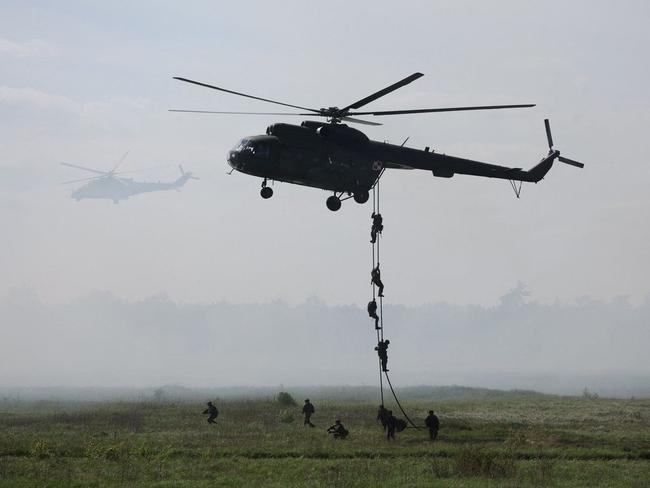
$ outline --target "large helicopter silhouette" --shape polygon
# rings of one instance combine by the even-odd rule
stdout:
[[[98,174],[95,176],[63,182],[65,184],[87,181],[89,182],[72,192],[70,197],[78,201],[85,199],[111,199],[115,205],[121,200],[125,200],[132,196],[137,194],[157,191],[178,190],[190,179],[199,179],[190,172],[185,172],[180,164],[179,167],[181,174],[176,180],[169,182],[155,182],[135,181],[131,178],[117,177],[120,175],[137,171],[118,172],[117,170],[128,155],[128,151],[110,171],[103,171],[63,162],[62,165]]]
[[[306,111],[298,113],[256,112],[229,112],[205,110],[169,110],[175,112],[230,114],[319,116],[326,118],[326,122],[304,121],[299,125],[276,123],[269,126],[265,134],[242,138],[229,154],[228,162],[233,169],[243,173],[263,178],[261,196],[266,199],[273,195],[273,189],[267,185],[269,180],[285,182],[319,188],[334,192],[326,201],[328,209],[335,211],[340,209],[342,201],[352,197],[358,203],[367,203],[370,191],[385,169],[418,169],[431,171],[434,176],[446,178],[462,174],[509,180],[518,198],[521,190],[521,182],[539,182],[550,169],[556,159],[567,164],[582,168],[582,163],[560,156],[560,151],[554,149],[549,122],[544,120],[550,153],[530,170],[497,165],[435,153],[427,147],[422,150],[371,140],[362,132],[341,123],[346,122],[368,125],[382,125],[375,122],[357,118],[357,116],[379,116],[441,112],[503,109],[534,107],[534,104],[476,106],[380,111],[357,111],[361,107],[422,77],[423,73],[415,73],[398,82],[342,108],[334,107],[314,109],[263,98],[180,77],[174,79],[240,96]]]

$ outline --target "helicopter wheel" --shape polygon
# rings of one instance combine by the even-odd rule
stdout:
[[[360,191],[354,193],[354,199],[356,203],[362,204],[366,203],[369,199],[369,193],[366,191]]]
[[[263,199],[267,199],[272,197],[273,193],[273,189],[271,187],[265,186],[261,189],[260,194]]]
[[[341,201],[338,197],[334,195],[335,196],[330,196],[326,201],[327,208],[332,211],[338,211],[341,207]]]

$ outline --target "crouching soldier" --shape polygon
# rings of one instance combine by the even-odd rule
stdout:
[[[209,416],[207,420],[208,423],[212,424],[216,424],[215,419],[218,417],[219,413],[218,409],[215,407],[211,401],[210,400],[207,404],[208,408],[203,411],[203,414],[208,414]]]
[[[327,429],[328,433],[332,434],[335,439],[344,439],[348,436],[349,432],[343,425],[339,419],[337,419],[334,424]]]

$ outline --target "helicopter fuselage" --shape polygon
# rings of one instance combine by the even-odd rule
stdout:
[[[369,148],[369,139],[361,132],[345,126],[333,126],[316,122],[305,122],[301,126],[286,124],[274,124],[267,129],[267,135],[250,136],[243,139],[228,154],[228,162],[233,169],[243,173],[271,180],[313,187],[336,192],[368,192],[372,187],[379,176],[382,169],[373,158]],[[328,130],[336,131],[337,135],[325,134]]]
[[[305,121],[300,126],[280,123],[269,126],[266,134],[243,138],[230,152],[227,159],[232,168],[243,173],[271,180],[303,185],[341,193],[367,193],[374,185],[384,168],[405,169],[419,169],[431,171],[435,177],[449,178],[457,173],[499,178],[520,179],[534,182],[531,176],[515,168],[505,174],[502,167],[481,163],[482,167],[478,169],[475,161],[436,153],[426,148],[422,150],[371,140],[359,130],[340,124]]]
[[[422,77],[423,73],[417,72],[405,78],[342,108],[335,106],[317,109],[273,100],[182,77],[173,77],[180,81],[231,94],[304,111],[299,113],[244,112],[172,109],[173,112],[184,112],[226,114],[316,116],[326,118],[327,122],[304,121],[301,125],[278,123],[268,127],[265,135],[253,136],[242,139],[229,153],[228,162],[234,170],[263,178],[261,196],[268,200],[273,194],[273,189],[267,186],[268,179],[324,189],[335,192],[326,202],[329,209],[336,212],[341,206],[342,197],[345,192],[359,203],[368,201],[370,192],[385,168],[429,170],[436,177],[448,178],[460,174],[509,180],[518,198],[522,182],[537,182],[544,178],[555,160],[578,167],[584,167],[582,163],[560,156],[560,152],[554,149],[548,119],[544,120],[550,152],[529,170],[450,156],[433,152],[427,147],[421,150],[401,146],[371,140],[362,132],[340,122],[347,122],[369,125],[382,125],[357,116],[384,116],[446,112],[524,108],[533,107],[534,104],[491,105],[364,111],[362,107]]]
[[[181,175],[177,180],[169,182],[157,182],[135,181],[129,178],[107,176],[92,180],[88,183],[72,192],[70,197],[78,201],[84,199],[111,199],[115,204],[121,200],[125,200],[135,195],[142,193],[180,189],[190,178],[194,178],[191,173],[186,173],[181,170]]]

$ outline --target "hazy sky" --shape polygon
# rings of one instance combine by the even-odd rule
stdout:
[[[3,387],[40,386],[151,386],[169,384],[192,386],[278,385],[377,385],[377,356],[374,349],[376,338],[372,320],[365,316],[365,306],[325,305],[314,299],[294,306],[278,301],[262,304],[184,304],[159,296],[138,301],[119,299],[108,293],[94,293],[64,304],[43,304],[28,293],[14,292],[0,302],[0,315],[8,325],[0,343],[0,399]],[[516,290],[501,298],[497,306],[436,304],[414,306],[384,305],[385,333],[390,339],[388,367],[395,386],[457,384],[493,387],[539,389],[546,392],[579,394],[585,386],[604,394],[650,396],[650,372],[647,345],[650,341],[650,299],[635,307],[623,300],[579,300],[573,303],[538,304],[533,296],[524,297]]]
[[[391,304],[442,302],[491,304],[521,279],[541,301],[570,300],[586,295],[603,299],[625,294],[639,300],[649,292],[650,182],[649,3],[644,1],[500,2],[425,1],[233,2],[51,2],[3,0],[0,9],[0,296],[15,288],[33,288],[45,301],[64,301],[101,289],[132,300],[163,292],[178,300],[248,302],[282,299],[294,304],[314,295],[331,304],[365,303],[369,293],[370,251],[368,237],[371,207],[348,201],[337,214],[325,209],[326,192],[278,183],[271,201],[259,198],[259,179],[239,174],[227,175],[226,153],[242,136],[262,133],[279,117],[176,115],[166,109],[272,110],[273,106],[177,82],[171,76],[182,76],[305,106],[343,106],[419,70],[427,76],[373,104],[371,108],[388,109],[500,103],[537,103],[537,107],[525,110],[385,117],[383,127],[362,129],[372,138],[422,147],[429,145],[441,152],[529,169],[547,152],[542,119],[550,117],[556,146],[564,155],[585,162],[585,170],[557,164],[540,185],[526,185],[518,201],[507,182],[464,176],[441,180],[424,171],[388,171],[382,181],[382,211],[385,217],[382,270]],[[108,169],[130,148],[124,170],[162,166],[135,176],[145,180],[176,179],[180,162],[202,179],[189,182],[182,191],[140,195],[116,205],[107,200],[76,202],[68,197],[75,186],[58,183],[87,175],[58,164],[62,161]]]

